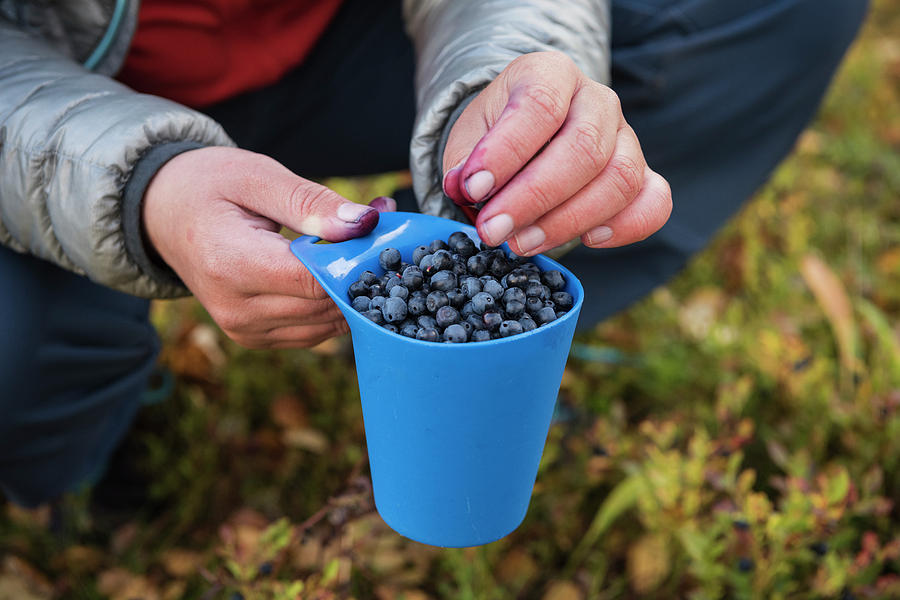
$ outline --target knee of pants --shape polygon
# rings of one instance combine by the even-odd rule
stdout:
[[[50,264],[0,247],[0,281],[14,282],[0,298],[0,426],[0,487],[11,500],[28,505],[46,501],[79,484],[91,473],[100,468],[130,424],[157,358],[159,342],[147,316],[149,302],[105,288]]]

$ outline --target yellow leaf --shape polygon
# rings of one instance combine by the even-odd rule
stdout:
[[[324,434],[317,430],[309,428],[302,428],[298,429],[291,429],[284,432],[283,440],[285,444],[292,447],[299,448],[318,454],[324,453],[328,447],[328,440]]]
[[[104,595],[109,596],[110,600],[132,600],[136,598],[143,600],[161,600],[159,592],[149,581],[146,577],[135,574],[123,568],[115,568],[102,572],[99,576],[97,586],[98,591]]]

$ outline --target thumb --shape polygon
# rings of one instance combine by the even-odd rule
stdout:
[[[443,192],[458,205],[467,205],[471,204],[464,194],[462,187],[463,183],[460,177],[462,169],[475,146],[488,130],[485,120],[482,116],[481,98],[477,97],[464,109],[452,127],[444,149],[442,169],[443,174]]]
[[[352,202],[326,187],[298,176],[276,161],[262,155],[255,155],[261,157],[248,170],[234,180],[235,188],[229,199],[252,211],[275,221],[299,233],[319,237],[334,243],[367,234],[378,224],[379,211],[372,207]]]

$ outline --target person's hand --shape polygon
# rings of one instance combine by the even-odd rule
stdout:
[[[535,255],[579,237],[585,245],[595,248],[616,247],[642,240],[662,227],[670,215],[672,205],[670,188],[665,180],[647,166],[635,133],[624,119],[617,95],[609,88],[587,78],[568,57],[555,51],[526,54],[512,61],[503,72],[472,101],[452,127],[443,155],[444,192],[462,206],[489,201],[479,212],[476,223],[480,238],[492,246],[508,240],[511,248],[518,255]]]
[[[289,251],[289,241],[279,233],[283,224],[294,231],[337,242],[369,233],[378,222],[378,210],[395,210],[396,204],[389,198],[376,199],[369,207],[350,202],[329,189],[299,177],[271,158],[244,150],[212,146],[183,153],[166,163],[156,174],[145,192],[142,218],[147,237],[161,257],[176,272],[226,334],[241,345],[252,348],[308,347],[349,330],[337,307],[302,264]]]

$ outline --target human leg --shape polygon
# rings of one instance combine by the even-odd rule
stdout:
[[[85,482],[98,472],[128,428],[139,405],[149,375],[154,366],[159,347],[155,331],[148,321],[148,301],[108,289],[39,259],[0,247],[0,279],[5,285],[0,300],[0,489],[9,499],[27,506],[47,501]]]

